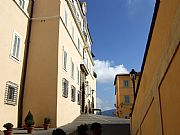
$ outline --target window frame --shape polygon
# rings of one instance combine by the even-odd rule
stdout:
[[[19,62],[20,60],[21,48],[22,40],[22,36],[19,35],[21,34],[19,34],[15,31],[14,30],[13,35],[12,42],[10,54],[10,57],[15,60]],[[15,44],[15,40],[17,36],[16,47]],[[17,46],[17,42],[19,38],[19,43]]]
[[[125,95],[124,98],[124,103],[126,104],[130,104],[130,96],[129,95]],[[127,103],[127,101],[128,101],[128,102]]]
[[[77,84],[80,85],[80,70],[78,66],[77,69]]]
[[[62,96],[66,98],[68,98],[68,90],[69,82],[64,78],[62,78]]]
[[[71,101],[74,102],[76,101],[76,89],[72,84],[71,86]]]
[[[123,82],[123,86],[126,88],[129,87],[129,80],[124,80]]]
[[[78,49],[80,53],[80,48],[81,44],[80,46],[81,42],[80,44],[80,39],[78,37]]]
[[[63,47],[63,68],[66,72],[67,70],[67,66],[68,56],[67,52]],[[65,56],[66,53],[66,58]]]
[[[74,73],[75,65],[72,59],[71,60],[71,78],[74,79]]]
[[[19,5],[23,10],[25,7],[25,0],[19,0]]]
[[[66,8],[65,10],[64,17],[65,15],[64,20],[65,18],[64,22],[66,27],[68,26],[68,14]]]
[[[10,81],[6,82],[5,94],[4,99],[4,104],[16,106],[17,104],[18,89],[18,85]],[[11,95],[8,94],[12,93],[11,94]],[[10,97],[12,98],[9,98]]]
[[[74,40],[74,27],[72,23],[71,27],[72,31],[71,35],[73,40]]]
[[[77,96],[77,104],[80,105],[81,103],[81,95],[79,90],[78,89]]]

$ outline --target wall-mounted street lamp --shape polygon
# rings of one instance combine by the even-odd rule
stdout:
[[[134,102],[136,98],[135,86],[135,82],[137,73],[133,68],[130,73],[130,77],[132,81],[133,86],[133,90]]]

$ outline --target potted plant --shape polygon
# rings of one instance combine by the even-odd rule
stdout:
[[[34,122],[35,124],[32,113],[29,111],[25,119],[25,123],[27,128],[27,132],[30,134],[31,134],[34,127]]]
[[[12,130],[13,124],[11,123],[7,123],[2,126],[7,129],[5,130],[4,131],[4,135],[11,135],[12,134]]]
[[[44,120],[44,130],[48,130],[50,125],[51,119],[49,117],[45,117]]]

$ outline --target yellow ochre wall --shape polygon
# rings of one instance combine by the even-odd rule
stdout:
[[[53,2],[48,0],[36,0],[34,4],[34,8],[32,21],[32,25],[29,48],[26,78],[25,85],[25,89],[23,107],[23,121],[29,110],[31,111],[34,116],[35,124],[36,127],[43,127],[43,121],[45,117],[51,117],[51,126],[56,128],[57,120],[56,122],[57,116],[57,85],[58,63],[58,54],[59,24],[59,18],[46,18],[46,17],[58,15],[60,10],[59,4],[60,0],[53,0]]]
[[[129,118],[129,114],[130,114],[134,98],[133,90],[133,86],[132,81],[129,74],[119,74],[115,76],[117,77],[115,79],[116,95],[116,116],[120,117],[121,118],[125,118],[125,117]],[[125,103],[125,96],[130,96],[130,103]],[[135,83],[135,87],[137,87],[137,83],[139,79],[139,73],[136,77]],[[126,79],[129,83],[129,86],[127,87],[124,86],[124,82]]]
[[[180,95],[180,79],[178,78],[180,73],[180,48],[179,50],[180,42],[180,0],[161,0],[159,6],[155,23],[149,48],[145,62],[144,68],[138,91],[138,93],[133,112],[132,116],[131,131],[132,135],[179,135],[179,131],[180,119],[179,115],[180,109],[180,101],[179,103]]]

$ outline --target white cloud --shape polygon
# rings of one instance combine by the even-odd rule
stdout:
[[[98,97],[96,99],[96,103],[97,107],[95,107],[102,110],[102,111],[114,109],[114,107],[109,104],[105,103],[107,102],[102,101],[102,99]]]
[[[96,97],[96,100],[97,108],[102,108],[103,101],[98,97]]]
[[[116,74],[117,74],[129,73],[127,69],[125,68],[123,64],[114,66],[112,66],[112,62],[108,61],[109,60],[103,61],[99,60],[95,60],[95,71],[97,74],[97,81],[100,83],[108,83],[110,84],[111,83],[112,85]]]

